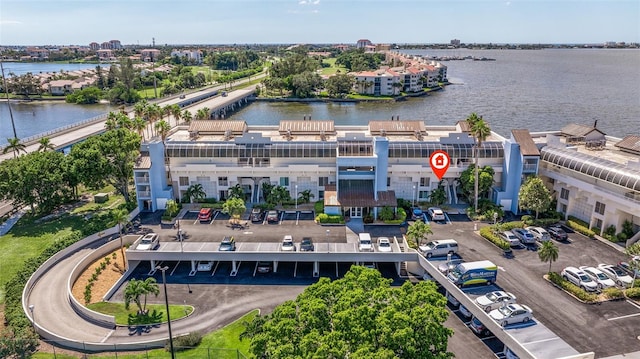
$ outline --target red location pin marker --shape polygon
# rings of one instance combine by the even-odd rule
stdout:
[[[432,153],[430,157],[430,162],[431,168],[433,172],[438,178],[440,180],[443,178],[448,169],[450,165],[450,158],[447,152],[439,150]]]

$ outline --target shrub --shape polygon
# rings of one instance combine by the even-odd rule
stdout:
[[[368,214],[367,215],[363,217],[363,223],[365,223],[369,224],[374,222],[374,219],[372,215]]]
[[[201,343],[203,336],[199,331],[195,331],[190,333],[186,335],[180,336],[173,339],[174,345],[174,351],[182,351],[193,348],[197,346]],[[170,351],[170,344],[167,342],[165,346],[165,350]]]
[[[315,213],[321,214],[319,213],[324,213],[324,200],[319,200],[314,203],[314,209]]]
[[[574,217],[570,216],[566,223],[566,225],[575,231],[580,233],[591,238],[595,237],[595,232],[588,228],[588,224]]]
[[[500,248],[504,250],[508,250],[510,248],[510,244],[506,241],[500,238],[493,233],[494,228],[491,226],[486,226],[480,229],[480,235],[494,244]]]
[[[640,298],[640,287],[636,287],[632,288],[626,289],[625,294],[628,298],[636,299]]]
[[[550,272],[548,275],[548,279],[555,284],[560,287],[565,291],[571,294],[580,300],[585,302],[590,303],[597,301],[597,297],[595,294],[589,293],[579,287],[568,281],[562,278],[558,273],[554,272]]]
[[[109,265],[111,261],[111,260],[107,255],[104,259],[104,262],[107,264],[105,265]]]
[[[603,294],[609,299],[619,299],[624,297],[624,295],[623,291],[618,288],[612,288],[614,287],[610,288],[607,288],[603,290]]]
[[[317,216],[316,217],[316,222],[321,223],[344,223],[344,218],[340,215],[330,215],[323,213],[322,213]]]
[[[527,225],[532,225],[533,223],[534,217],[530,215],[523,215],[521,218],[522,222],[526,224]]]

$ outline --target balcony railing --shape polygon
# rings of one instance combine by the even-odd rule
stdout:
[[[150,192],[151,191],[139,191],[138,193],[138,197],[141,198],[149,198],[151,197]]]
[[[537,165],[535,164],[523,164],[523,172],[529,173],[534,172],[536,171],[537,167]]]
[[[136,176],[135,179],[136,183],[149,183],[149,176]]]

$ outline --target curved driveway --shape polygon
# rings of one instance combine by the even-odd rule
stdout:
[[[60,261],[37,281],[27,299],[28,305],[34,305],[34,316],[36,325],[40,328],[77,343],[105,343],[105,351],[120,344],[150,342],[168,338],[167,325],[162,325],[147,332],[130,332],[128,327],[118,327],[114,330],[97,325],[87,321],[73,310],[69,302],[67,291],[67,281],[75,265],[93,249],[85,248]],[[255,286],[235,285],[190,285],[192,293],[188,293],[186,284],[167,284],[170,302],[178,304],[186,303],[194,306],[195,310],[191,316],[172,322],[172,331],[174,336],[198,330],[203,332],[207,332],[220,328],[253,309],[258,308],[268,312],[286,300],[293,299],[307,287],[305,286],[283,285]],[[149,297],[149,302],[165,303],[162,289],[158,297]],[[112,299],[116,301],[122,301],[122,289],[120,289]]]

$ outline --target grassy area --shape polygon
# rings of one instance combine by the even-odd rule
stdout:
[[[45,223],[39,224],[35,224],[33,219],[24,218],[18,222],[8,234],[0,237],[0,302],[4,302],[4,284],[15,275],[26,260],[36,256],[63,234],[67,235],[84,225],[85,220],[77,216],[67,216]]]
[[[182,359],[200,359],[205,358],[230,359],[249,358],[249,341],[240,341],[239,336],[244,330],[246,323],[252,320],[258,313],[257,309],[250,312],[241,318],[223,328],[208,334],[204,336],[201,343],[195,348],[177,353],[176,357]],[[163,358],[170,358],[170,354],[163,349],[155,349],[150,351],[137,354],[120,354],[116,357],[115,355],[92,355],[92,358],[112,359],[110,358],[129,359]],[[31,358],[40,359],[74,359],[81,356],[63,356],[59,355],[55,356],[49,353],[37,353]]]
[[[66,214],[56,219],[41,223],[36,219],[25,216],[5,235],[0,237],[0,303],[4,302],[4,285],[22,266],[25,261],[40,254],[42,250],[60,238],[64,237],[72,232],[86,227],[87,223],[81,214],[89,212],[99,213],[110,208],[114,208],[124,201],[123,197],[112,193],[113,187],[107,187],[93,192],[98,193],[103,192],[110,193],[110,200],[105,204],[96,204],[92,201],[74,209],[71,216]]]
[[[389,96],[376,96],[368,95],[354,94],[350,94],[346,97],[353,99],[357,99],[376,100],[393,100],[394,98],[395,97]]]
[[[155,92],[153,87],[152,87],[141,90],[137,90],[140,95],[142,99],[151,99],[156,97]],[[157,92],[158,98],[161,96],[163,87],[158,84],[157,87]]]
[[[328,58],[323,60],[323,63],[328,64],[331,66],[329,67],[323,67],[321,71],[321,75],[332,75],[338,73],[347,74],[345,73],[349,72],[347,68],[342,66],[336,66],[335,61],[336,63],[336,58]]]
[[[87,305],[87,308],[105,314],[115,316],[116,324],[120,325],[141,324],[152,324],[166,322],[167,318],[164,304],[148,304],[147,308],[150,314],[143,318],[137,318],[142,321],[132,322],[131,318],[136,316],[137,309],[138,309],[135,303],[131,303],[129,310],[125,309],[124,303],[100,302]],[[170,305],[169,308],[170,314],[172,321],[182,318],[193,312],[193,307],[186,305]]]

